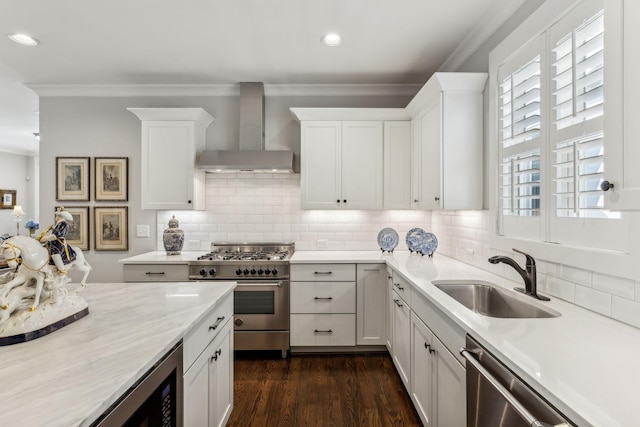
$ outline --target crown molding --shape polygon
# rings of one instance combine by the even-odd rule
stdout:
[[[457,71],[462,64],[472,56],[526,1],[527,0],[509,0],[505,2],[499,2],[481,18],[475,26],[449,56],[439,68],[438,71]]]
[[[132,97],[155,96],[240,96],[239,84],[214,84],[202,85],[178,84],[174,85],[140,84],[133,85],[101,84],[85,85],[65,84],[61,85],[53,84],[35,84],[27,86],[40,97]],[[265,84],[265,96],[413,96],[421,88],[422,84]]]

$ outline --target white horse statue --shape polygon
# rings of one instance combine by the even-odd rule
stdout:
[[[47,249],[42,246],[40,242],[32,238],[18,235],[8,239],[0,245],[0,252],[5,258],[8,264],[12,268],[18,267],[13,279],[4,284],[0,284],[0,307],[4,310],[9,309],[9,303],[6,298],[13,288],[22,285],[27,288],[34,280],[36,284],[33,303],[28,309],[33,312],[39,304],[45,280],[59,286],[66,277],[66,272],[61,272],[53,265],[49,264],[50,255]],[[76,254],[76,259],[65,266],[69,270],[75,268],[84,273],[80,283],[83,288],[86,284],[86,280],[92,268],[85,259],[81,250],[76,247],[72,247]],[[20,292],[30,296],[32,292]],[[15,298],[11,298],[12,302],[16,303]]]

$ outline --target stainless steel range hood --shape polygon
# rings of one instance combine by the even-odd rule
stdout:
[[[264,131],[265,114],[264,109],[264,83],[247,82],[249,83],[240,83],[240,117],[239,150],[205,150],[199,154],[196,163],[197,168],[216,173],[233,172],[276,172],[293,173],[293,152],[289,150],[265,150]]]

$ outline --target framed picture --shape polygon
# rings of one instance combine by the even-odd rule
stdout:
[[[73,218],[73,222],[69,223],[69,227],[65,237],[68,244],[79,248],[83,250],[90,250],[89,239],[89,206],[77,207],[68,207],[56,206],[55,210],[63,209],[71,214]]]
[[[90,171],[90,157],[56,157],[56,200],[61,201],[90,201],[89,181]]]
[[[12,209],[16,205],[16,201],[17,191],[15,190],[0,190],[0,209]]]
[[[94,247],[96,251],[124,251],[128,250],[128,208],[124,206],[116,207],[94,207]]]
[[[119,158],[111,157],[96,157],[94,165],[95,169],[95,201],[128,201],[128,157]]]

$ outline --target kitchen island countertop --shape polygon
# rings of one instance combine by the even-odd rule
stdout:
[[[235,282],[177,283],[153,283],[89,283],[82,294],[88,302],[90,315],[57,331],[35,340],[0,348],[2,386],[0,390],[0,426],[43,427],[89,426],[177,343],[227,295],[235,289]]]

